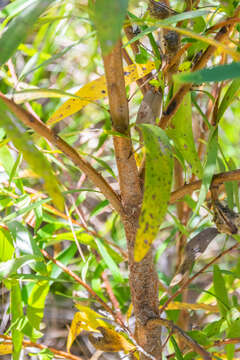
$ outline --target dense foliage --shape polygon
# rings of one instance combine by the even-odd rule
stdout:
[[[239,138],[240,90],[240,1],[188,0],[157,1],[149,0],[0,0],[0,279],[1,283],[0,354],[2,359],[87,359],[128,357],[146,359],[238,359],[240,348],[240,307],[239,300],[240,270],[239,244],[240,206],[238,182],[240,178]]]

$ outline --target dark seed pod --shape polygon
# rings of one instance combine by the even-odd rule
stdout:
[[[152,0],[149,0],[149,5],[148,9],[152,17],[154,17],[158,19],[164,19],[169,17],[170,16],[179,14],[177,12],[167,6],[165,3]]]

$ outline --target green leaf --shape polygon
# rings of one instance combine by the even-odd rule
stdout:
[[[210,12],[207,10],[196,10],[194,11],[184,12],[180,14],[172,16],[161,21],[157,21],[156,25],[154,26],[149,27],[136,36],[126,43],[123,47],[125,47],[134,42],[135,42],[140,39],[144,36],[154,32],[155,31],[160,29],[161,25],[170,25],[178,22],[179,21],[187,20],[188,19],[193,19],[207,14]]]
[[[31,235],[28,231],[26,227],[19,222],[15,221],[14,221],[8,224],[8,226],[9,230],[13,236],[16,247],[17,248],[23,253],[26,254],[31,254],[43,259],[43,257],[41,253],[39,248],[36,243],[33,239]]]
[[[95,241],[98,247],[98,249],[101,255],[104,262],[111,271],[113,278],[114,276],[115,281],[123,283],[122,282],[124,281],[119,268],[109,253],[107,249],[104,245],[99,239],[95,238]]]
[[[158,232],[167,210],[168,200],[169,202],[172,181],[173,163],[172,155],[168,138],[164,131],[156,126],[147,124],[142,124],[137,127],[139,127],[143,135],[146,151],[146,164],[143,202],[139,219],[139,226],[137,232],[134,251],[134,255],[135,261],[141,261],[149,250]]]
[[[207,158],[205,166],[203,172],[203,177],[199,195],[198,202],[193,215],[191,219],[189,220],[189,224],[193,221],[194,214],[198,212],[206,197],[206,196],[211,184],[212,178],[214,174],[216,166],[218,147],[218,131],[217,127],[212,129],[210,133],[209,138],[207,149]]]
[[[11,259],[13,255],[14,251],[14,249],[13,242],[8,230],[4,229],[5,228],[0,228],[0,262],[4,262]]]
[[[227,356],[227,360],[233,360],[234,358],[235,349],[235,345],[233,344],[226,344],[226,350]]]
[[[224,96],[219,107],[217,115],[217,122],[219,122],[222,117],[229,106],[236,97],[237,93],[239,93],[240,91],[240,78],[234,80],[229,87]]]
[[[224,279],[220,270],[218,266],[214,264],[213,279],[214,290],[218,304],[219,309],[222,316],[223,317],[225,318],[230,307],[230,305]]]
[[[201,163],[196,150],[194,138],[192,128],[192,111],[191,96],[190,91],[185,97],[179,108],[177,112],[172,119],[170,127],[166,131],[167,135],[173,140],[176,147],[181,153],[186,161],[190,164],[192,168],[192,172],[200,178],[202,178],[202,174],[203,172]],[[177,90],[178,86],[175,90]]]
[[[6,132],[13,142],[16,148],[22,153],[24,158],[29,164],[35,173],[44,179],[44,185],[46,190],[51,197],[56,207],[63,211],[64,207],[64,199],[60,191],[59,183],[54,174],[51,166],[43,154],[35,146],[29,134],[27,134],[25,129],[21,123],[14,117],[5,104],[1,98],[0,101],[0,125],[4,128]]]
[[[108,200],[104,200],[99,203],[98,204],[91,212],[90,215],[90,217],[96,216],[101,213],[103,209],[109,205],[109,201]]]
[[[203,332],[199,330],[191,330],[193,331],[188,331],[188,333],[187,334],[198,343],[201,345],[206,346],[210,344],[211,342],[207,335]]]
[[[143,64],[144,64],[148,61],[149,55],[146,49],[141,46],[139,48],[139,52],[135,55],[135,59],[136,63]]]
[[[181,351],[178,346],[176,341],[172,335],[170,339],[175,351],[175,355],[177,360],[184,360],[183,356],[182,355]]]
[[[75,243],[69,246],[59,254],[58,253],[57,260],[60,261],[62,264],[67,265],[73,258],[77,251],[77,247]],[[51,278],[57,279],[59,277],[63,270],[58,266],[54,264],[52,266],[51,275],[50,273]]]
[[[20,44],[25,41],[27,35],[32,29],[34,24],[38,18],[54,0],[36,0],[28,6],[17,16],[12,20],[7,28],[3,33],[0,39],[0,50],[1,48],[0,57],[0,66],[4,64],[15,52]]]
[[[4,279],[2,278],[7,278],[11,276],[12,275],[16,274],[18,269],[24,265],[41,260],[35,256],[31,255],[26,255],[22,256],[17,258],[18,259],[14,259],[4,262],[0,263],[0,280]]]
[[[235,79],[240,77],[240,62],[234,62],[230,64],[216,66],[211,68],[205,69],[190,73],[186,73],[179,75],[175,75],[174,78],[178,81],[186,83],[191,83],[200,84],[204,82],[217,82],[226,80],[231,79]]]
[[[3,8],[0,12],[0,18],[8,17],[12,17],[16,15],[21,11],[22,11],[28,6],[32,4],[34,0],[14,0],[16,1],[12,2]]]
[[[22,300],[21,294],[21,290],[18,282],[14,281],[14,282],[11,286],[11,293],[10,297],[11,301],[11,313],[12,317],[11,322],[13,324],[23,315]],[[13,325],[12,330],[13,350],[13,360],[19,360],[20,355],[22,348],[23,334],[17,329]]]
[[[49,291],[50,286],[48,281],[44,281],[40,282],[37,282],[34,286],[28,299],[27,314],[27,316],[31,324],[35,329],[39,330],[40,326],[44,313],[44,307],[45,301]]]
[[[12,169],[15,163],[15,161],[7,145],[5,145],[0,147],[0,162],[7,174],[10,176]]]
[[[121,35],[121,31],[122,27],[126,14],[128,6],[128,0],[96,0],[95,4],[94,13],[94,21],[96,28],[103,54],[109,53],[114,46],[116,42],[117,42]]]

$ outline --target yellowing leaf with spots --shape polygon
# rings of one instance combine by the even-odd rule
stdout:
[[[135,261],[141,261],[149,250],[157,234],[162,221],[166,213],[168,203],[170,196],[173,168],[173,160],[168,137],[162,129],[154,125],[146,124],[142,124],[138,126],[142,133],[146,151],[146,167],[145,172],[144,195],[143,202],[139,219],[139,224],[136,237],[134,252],[134,257]]]
[[[0,355],[3,355],[10,354],[14,351],[13,350],[12,344],[7,343],[3,343],[1,344],[0,342]]]
[[[101,326],[105,326],[104,320],[100,320],[104,318],[104,317],[91,309],[82,305],[78,304],[76,304],[76,306],[80,311],[75,314],[72,322],[68,336],[67,343],[67,351],[69,352],[72,345],[75,339],[83,330],[88,331],[96,331],[97,328]]]
[[[91,333],[88,337],[93,346],[97,349],[100,350],[107,352],[112,352],[125,351],[125,353],[128,353],[136,348],[133,344],[128,341],[121,333],[117,332],[113,329],[106,326],[104,327],[99,327],[95,330],[101,331],[102,336],[95,336]]]
[[[198,178],[202,178],[203,169],[196,149],[192,128],[192,112],[191,95],[189,91],[186,95],[177,112],[174,116],[169,127],[166,131],[167,135],[173,140],[176,147],[181,154],[191,167],[194,174],[198,176]],[[179,87],[177,85],[175,92]]]
[[[105,76],[101,76],[101,77],[83,86],[80,90],[75,93],[75,96],[78,96],[80,98],[72,98],[68,100],[63,104],[60,107],[51,117],[47,122],[49,125],[54,124],[62,120],[68,116],[72,115],[81,110],[85,106],[98,100],[107,97],[107,89]],[[150,73],[155,67],[155,63],[150,61],[145,64],[133,64],[128,66],[124,68],[125,82],[126,86]]]

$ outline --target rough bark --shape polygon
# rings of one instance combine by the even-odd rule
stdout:
[[[142,197],[142,193],[138,171],[133,152],[129,129],[129,124],[128,105],[126,96],[121,51],[121,42],[119,41],[111,53],[104,57],[104,64],[108,90],[110,110],[113,128],[128,137],[114,137],[114,144],[116,160],[119,176],[119,182],[124,215],[122,215],[122,219],[125,230],[128,248],[129,266],[129,278],[132,300],[136,322],[136,329],[135,333],[137,342],[145,351],[157,359],[161,359],[161,354],[160,327],[148,330],[146,326],[149,319],[158,318],[158,279],[156,271],[154,267],[152,252],[151,250],[141,262],[135,263],[133,253]],[[141,353],[141,359],[150,358],[145,354]]]

